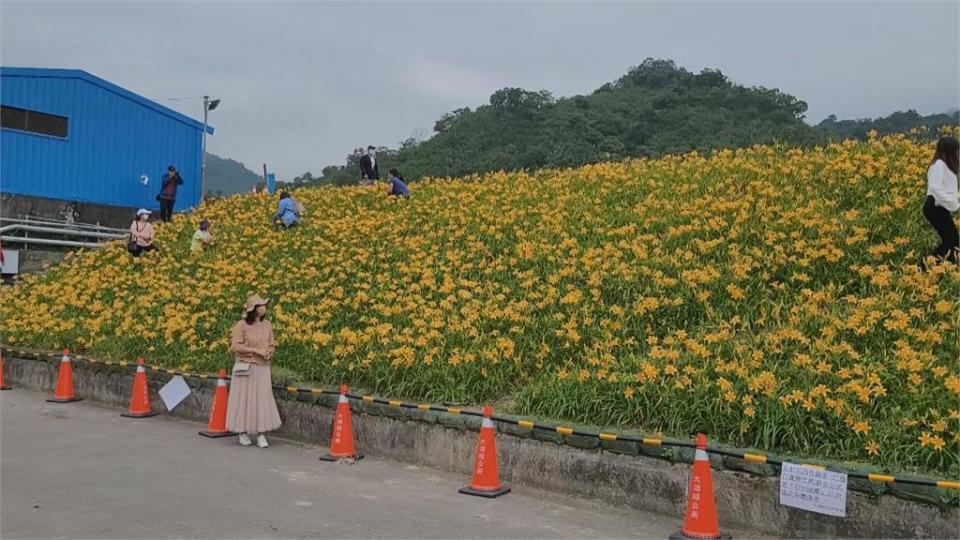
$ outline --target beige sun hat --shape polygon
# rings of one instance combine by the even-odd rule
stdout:
[[[248,296],[245,306],[245,313],[249,313],[254,310],[257,306],[270,304],[270,298],[263,298],[256,294],[252,295]]]

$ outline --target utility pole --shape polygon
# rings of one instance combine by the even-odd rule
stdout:
[[[202,140],[202,158],[200,183],[201,193],[201,202],[205,195],[205,183],[206,161],[207,156],[206,147],[206,141],[208,118],[208,112],[215,109],[220,104],[220,99],[210,100],[209,96],[205,95],[203,97],[204,114]]]

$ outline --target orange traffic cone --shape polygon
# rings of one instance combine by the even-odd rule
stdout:
[[[64,349],[64,352],[61,361],[54,397],[45,401],[57,403],[66,403],[79,401],[83,398],[75,398],[71,364],[68,349]]]
[[[2,354],[0,354],[0,390],[8,390],[13,389],[5,385],[4,378],[4,366]]]
[[[692,474],[687,495],[687,505],[684,522],[682,529],[670,536],[670,540],[680,540],[731,539],[730,535],[720,533],[714,496],[713,492],[709,459],[706,452],[707,441],[705,434],[698,434],[696,438],[696,450]]]
[[[147,380],[145,369],[143,365],[144,362],[142,358],[138,358],[130,404],[128,412],[120,414],[124,417],[135,418],[142,418],[154,416],[158,414],[151,409],[149,398]]]
[[[218,375],[218,379],[212,404],[207,429],[199,432],[200,435],[211,438],[218,438],[237,434],[226,429],[226,418],[228,398],[228,392],[226,378],[226,370],[220,369]]]
[[[483,417],[476,451],[473,476],[470,485],[460,489],[459,493],[490,498],[494,498],[510,492],[511,488],[501,485],[499,477],[498,462],[495,441],[495,432],[492,419],[493,411],[492,406],[488,405],[483,408]]]
[[[363,455],[356,452],[352,430],[351,413],[349,402],[346,396],[348,389],[347,384],[341,384],[333,427],[330,449],[327,454],[320,457],[321,461],[357,460],[362,459]]]

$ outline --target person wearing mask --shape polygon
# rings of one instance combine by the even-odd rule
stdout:
[[[257,434],[257,447],[266,448],[268,444],[265,433],[280,428],[281,420],[273,393],[271,379],[271,364],[276,347],[271,324],[265,317],[270,300],[253,294],[247,298],[243,316],[235,325],[232,331],[229,349],[235,358],[227,406],[227,429],[239,434],[239,445],[251,446],[250,434]]]
[[[401,196],[405,198],[410,198],[411,193],[402,176],[396,168],[391,168],[388,172],[388,183],[389,189],[387,195],[390,196]]]
[[[281,225],[285,228],[291,227],[297,224],[300,218],[298,210],[298,203],[287,191],[281,192],[277,211],[274,216],[273,220],[276,225]]]
[[[154,235],[153,225],[148,221],[151,213],[149,210],[141,208],[137,211],[136,218],[132,223],[130,229],[130,237],[128,241],[128,251],[137,258],[144,252],[155,250],[156,248],[153,243]]]
[[[363,157],[365,154],[365,150],[362,148],[356,148],[353,153],[356,160],[357,165],[359,166],[362,180],[365,176],[365,169],[363,163]]]
[[[198,230],[193,235],[191,239],[190,249],[191,255],[196,255],[202,253],[212,242],[212,235],[210,231],[210,224],[209,220],[204,219],[200,221]]]
[[[160,217],[163,222],[171,222],[178,186],[185,183],[174,166],[169,165],[167,171],[163,178],[161,186],[161,192],[156,196],[160,204]]]
[[[960,169],[960,143],[956,137],[946,136],[939,138],[933,158],[927,172],[927,193],[922,213],[940,237],[941,242],[930,254],[939,261],[946,260],[954,263],[958,262],[958,250],[960,250],[960,238],[957,227],[953,220],[952,214],[960,209],[960,198],[958,198],[958,169]]]
[[[377,167],[375,147],[371,145],[367,147],[367,148],[365,153],[361,156],[361,169],[364,182],[368,185],[379,179],[378,167]]]

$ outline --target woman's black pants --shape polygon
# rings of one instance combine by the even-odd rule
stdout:
[[[935,248],[931,254],[938,259],[945,259],[953,262],[957,262],[958,250],[960,247],[960,235],[950,213],[947,209],[936,205],[934,197],[928,194],[923,207],[923,214],[936,231],[941,239],[941,243]]]

